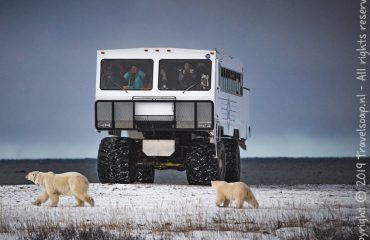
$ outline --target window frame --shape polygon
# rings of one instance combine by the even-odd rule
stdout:
[[[238,96],[243,96],[243,73],[231,69],[220,65],[219,82],[219,84],[221,91],[232,94]]]
[[[153,89],[154,77],[154,60],[152,59],[130,59],[112,58],[105,58],[100,60],[100,67],[99,86],[100,90],[105,91],[150,91]],[[151,86],[152,87],[143,89],[144,88],[138,89],[118,89],[120,88],[112,89],[103,89],[102,86],[102,77],[103,73],[102,68],[102,64],[104,60],[108,60],[125,61],[129,62],[130,61],[142,61],[140,60],[146,61],[150,61],[151,65],[151,73],[150,71],[151,79]],[[145,74],[147,74],[146,77],[148,76],[148,73]],[[123,76],[122,77],[123,79]]]
[[[162,58],[158,60],[158,74],[157,85],[157,89],[160,91],[197,91],[206,92],[211,90],[212,86],[212,77],[213,61],[210,59],[202,59],[204,58],[196,59],[193,58],[189,59],[180,59],[166,58]],[[209,89],[204,90],[198,89],[192,89],[188,90],[184,89],[161,89],[160,86],[159,82],[160,77],[161,61],[163,60],[174,60],[183,61],[183,64],[188,61],[201,61],[199,60],[209,61],[210,63],[210,74],[209,85]]]

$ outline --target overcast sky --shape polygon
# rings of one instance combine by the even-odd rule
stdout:
[[[144,47],[169,47],[203,49],[217,49],[224,53],[241,59],[244,63],[248,87],[251,88],[251,107],[252,137],[248,143],[248,151],[241,154],[246,157],[261,156],[353,156],[357,148],[356,135],[357,114],[355,93],[358,86],[354,77],[356,65],[356,42],[359,31],[358,17],[359,1],[341,0],[316,0],[312,1],[296,0],[247,0],[201,1],[197,0],[123,1],[58,1],[0,0],[0,158],[55,158],[96,157],[100,140],[106,134],[96,132],[94,126],[94,113],[96,54],[97,49],[110,49]]]

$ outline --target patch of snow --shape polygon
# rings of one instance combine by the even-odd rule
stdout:
[[[215,206],[215,194],[211,187],[203,186],[141,184],[90,184],[89,193],[95,200],[95,207],[88,207],[76,208],[74,197],[70,196],[61,196],[58,207],[54,208],[48,207],[48,202],[40,207],[30,204],[42,191],[37,185],[20,185],[0,186],[0,225],[12,226],[8,233],[0,233],[0,237],[8,234],[10,239],[18,231],[20,235],[27,224],[67,226],[71,224],[84,225],[98,225],[114,231],[121,229],[130,230],[134,235],[145,233],[148,239],[165,237],[177,239],[200,238],[219,239],[256,239],[276,239],[298,232],[313,223],[320,223],[333,218],[339,221],[343,219],[355,219],[357,203],[354,198],[355,187],[348,185],[307,185],[285,186],[250,186],[260,204],[260,209],[252,209],[245,203],[243,209],[236,209],[234,203],[228,208],[220,208]]]

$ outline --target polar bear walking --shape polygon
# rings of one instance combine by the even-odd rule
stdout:
[[[216,191],[216,205],[220,207],[221,205],[227,208],[231,200],[234,200],[237,208],[242,208],[244,201],[248,202],[253,208],[258,208],[259,205],[254,195],[250,189],[249,186],[242,182],[238,182],[228,183],[224,181],[211,181],[212,188]]]
[[[85,202],[91,205],[89,206],[94,206],[94,202],[93,198],[88,195],[87,191],[89,183],[87,178],[81,174],[76,172],[68,172],[60,174],[56,174],[52,172],[44,172],[34,171],[26,174],[26,179],[31,181],[43,188],[43,192],[39,196],[32,204],[39,206],[43,203],[45,203],[50,197],[51,201],[50,207],[56,207],[58,204],[60,194],[61,195],[73,195],[76,199],[77,202],[76,207],[83,207]]]

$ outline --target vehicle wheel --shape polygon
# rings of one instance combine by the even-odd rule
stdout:
[[[155,174],[155,170],[153,166],[143,165],[139,166],[137,166],[137,170],[136,181],[142,183],[152,183],[154,182]]]
[[[236,182],[240,181],[240,151],[239,146],[236,140],[232,139],[226,139],[224,140],[223,141],[224,145],[226,154],[226,170],[225,181],[230,182]]]
[[[142,183],[153,183],[154,181],[155,175],[155,171],[154,166],[146,164],[145,163],[148,158],[142,150],[142,140],[137,140],[136,143],[137,154],[136,155],[137,157],[136,162],[137,166],[136,171],[136,181]]]
[[[128,138],[114,137],[106,137],[100,142],[97,164],[98,176],[101,183],[120,183],[125,184],[134,182],[136,174],[135,175],[136,166],[134,163],[135,148],[134,141]]]
[[[219,149],[217,159],[215,156],[215,148],[214,144],[207,143],[203,142],[197,142],[190,145],[189,149],[186,155],[185,164],[187,179],[189,184],[196,185],[210,185],[212,180],[223,180],[225,175],[225,160],[226,156],[224,147],[222,143],[218,144]]]

